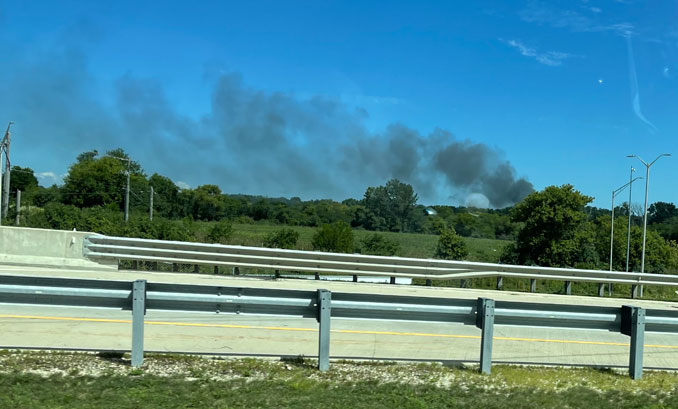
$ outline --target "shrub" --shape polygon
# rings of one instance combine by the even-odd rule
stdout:
[[[270,233],[264,238],[264,247],[275,248],[288,249],[292,249],[296,248],[296,245],[299,238],[299,233],[292,229],[284,228]]]
[[[435,255],[438,258],[452,260],[457,260],[465,258],[468,254],[468,249],[462,237],[458,235],[454,229],[450,227],[444,230],[440,235]]]
[[[123,213],[118,210],[112,210],[101,207],[93,207],[91,208],[85,208],[81,210],[81,224],[78,229],[80,230],[94,232],[108,235],[119,236],[123,234],[124,220]],[[140,236],[131,236],[134,237],[142,237]]]
[[[194,237],[193,233],[187,229],[185,224],[163,218],[154,218],[153,223],[156,230],[156,239],[162,240],[181,241],[192,241]]]
[[[41,222],[45,224],[38,227],[44,227],[61,230],[72,230],[75,228],[81,229],[81,214],[80,209],[70,205],[66,205],[59,203],[48,203],[44,208],[44,210],[41,215],[43,218]]]
[[[226,220],[220,220],[211,227],[207,236],[207,240],[212,243],[226,244],[228,240],[233,232],[232,226],[230,222]]]
[[[350,226],[345,221],[338,221],[330,224],[325,224],[320,227],[314,235],[312,239],[312,245],[314,250],[323,251],[343,253],[352,253],[354,249],[354,242],[353,233]]]
[[[400,245],[397,241],[389,239],[383,235],[375,233],[369,235],[361,240],[361,252],[364,254],[387,256],[393,256],[400,253]]]

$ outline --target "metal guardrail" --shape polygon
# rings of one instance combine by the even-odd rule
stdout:
[[[331,292],[327,290],[307,291],[154,283],[138,280],[130,282],[22,276],[0,276],[0,303],[11,303],[58,306],[77,306],[122,309],[132,311],[132,365],[138,367],[143,363],[144,317],[147,310],[290,316],[316,319],[319,324],[319,370],[329,369],[331,318],[338,318],[435,322],[474,325],[481,329],[480,367],[482,372],[489,373],[491,368],[493,331],[494,325],[537,327],[592,329],[620,332],[631,337],[630,358],[630,376],[636,380],[642,376],[644,331],[678,333],[678,312],[625,306],[621,308],[589,306],[495,301],[484,297],[474,300]]]
[[[531,291],[536,291],[536,279],[565,281],[565,293],[570,294],[573,281],[598,283],[598,292],[602,297],[605,284],[631,284],[633,298],[637,297],[638,289],[640,285],[678,286],[678,275],[670,275],[642,273],[511,265],[461,261],[391,257],[276,249],[267,248],[142,239],[93,235],[84,239],[83,250],[84,256],[90,259],[110,262],[123,260],[234,267],[271,269],[277,271],[288,271],[353,275],[354,281],[360,276],[389,276],[394,283],[396,277],[418,278],[427,280],[456,279],[464,280],[474,278],[497,277],[497,287],[501,288],[504,277],[531,279]]]

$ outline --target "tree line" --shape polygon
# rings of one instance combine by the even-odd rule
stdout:
[[[95,150],[80,154],[69,168],[61,186],[40,187],[32,169],[13,166],[11,176],[11,192],[22,191],[22,205],[43,208],[49,204],[58,204],[78,209],[101,209],[122,212],[125,200],[126,172],[130,173],[130,213],[137,215],[148,214],[151,186],[154,191],[153,207],[155,216],[170,219],[188,218],[198,221],[217,221],[225,219],[240,223],[264,222],[273,224],[316,227],[342,221],[354,228],[377,231],[439,234],[447,226],[455,228],[462,236],[507,239],[514,238],[515,233],[507,211],[474,209],[470,214],[468,209],[448,206],[434,206],[428,211],[438,212],[436,216],[428,217],[426,207],[418,203],[418,197],[411,186],[396,179],[390,180],[382,186],[368,187],[362,199],[349,198],[340,202],[328,199],[304,201],[297,197],[277,198],[237,194],[226,194],[216,185],[208,184],[182,190],[169,178],[156,173],[147,176],[140,164],[133,160],[120,148],[101,155]]]
[[[22,226],[94,231],[106,234],[174,240],[192,240],[222,242],[230,233],[233,223],[267,223],[281,226],[280,230],[266,238],[265,245],[272,247],[294,248],[295,232],[284,226],[309,226],[318,228],[313,246],[318,250],[390,255],[398,253],[397,245],[376,233],[356,244],[349,235],[353,228],[379,232],[425,233],[439,235],[440,241],[434,257],[462,260],[468,253],[459,236],[511,240],[501,257],[502,263],[591,268],[606,268],[609,262],[610,210],[589,206],[593,198],[581,194],[571,185],[551,186],[530,195],[513,207],[502,209],[482,209],[448,206],[422,206],[411,185],[392,178],[382,186],[368,187],[361,199],[331,200],[302,200],[298,197],[280,198],[224,193],[218,186],[210,184],[181,189],[168,177],[155,173],[148,177],[139,163],[133,160],[121,148],[102,154],[95,151],[82,152],[69,168],[62,185],[40,186],[31,168],[14,166],[11,171],[11,191],[22,190]],[[673,203],[657,202],[649,207],[646,272],[675,271],[678,267],[678,210]],[[626,203],[615,209],[615,232],[613,266],[614,270],[624,270],[626,261],[626,215],[632,213],[630,270],[639,270],[642,235],[639,211]],[[130,182],[130,220],[125,224],[122,218],[128,171]],[[195,231],[194,221],[214,222],[207,232]],[[153,190],[154,221],[150,221],[148,215],[151,186]]]

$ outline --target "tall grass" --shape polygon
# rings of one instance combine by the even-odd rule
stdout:
[[[227,243],[232,244],[250,246],[262,246],[266,235],[284,227],[293,229],[299,233],[299,240],[297,244],[297,249],[304,250],[312,250],[312,238],[317,228],[300,226],[280,226],[265,224],[233,224],[233,233]],[[432,258],[435,252],[439,236],[428,234],[381,232],[377,232],[399,243],[401,251],[399,255],[403,257]],[[475,238],[463,238],[469,249],[469,261],[498,262],[503,248],[511,242],[502,240]],[[357,229],[354,232],[355,241],[358,242],[375,232]],[[200,231],[206,231],[210,223],[198,223]]]

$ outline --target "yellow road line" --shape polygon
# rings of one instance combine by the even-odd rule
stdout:
[[[152,325],[182,326],[203,327],[231,328],[244,329],[254,329],[275,330],[290,331],[313,332],[317,332],[317,329],[307,328],[286,327],[266,326],[243,325],[225,324],[217,324],[195,323],[168,322],[164,321],[144,321],[145,324]]]
[[[63,317],[43,316],[21,315],[16,315],[0,314],[0,318],[6,318],[29,319],[44,320],[67,321],[72,321],[95,322],[118,323],[131,323],[131,320],[109,319],[86,318],[72,317]]]
[[[478,339],[482,338],[480,336],[472,335],[441,334],[427,333],[405,332],[381,331],[357,330],[331,330],[331,332],[342,333],[360,334],[377,335],[386,335],[409,336],[429,337],[450,338],[459,338]]]
[[[314,332],[319,332],[314,328],[306,328],[250,325],[221,324],[199,323],[192,323],[165,321],[147,321],[143,322],[148,325],[199,327],[242,329],[251,329],[285,331]],[[429,333],[384,331],[354,330],[331,330],[331,332],[337,333],[373,335],[410,336],[423,337],[473,339],[480,339],[480,336],[474,335],[441,334]],[[113,323],[122,323],[131,324],[132,320],[117,319],[43,316],[0,314],[0,318],[63,321],[92,322]],[[554,343],[611,346],[623,346],[628,347],[630,343],[551,339],[511,337],[494,336],[493,340],[510,341]],[[668,345],[644,344],[646,348],[678,349],[678,345]]]
[[[183,326],[196,327],[209,327],[239,329],[253,329],[276,330],[318,332],[318,329],[306,328],[282,327],[225,324],[193,323],[158,321],[153,321],[145,320],[143,324],[150,325]],[[115,319],[81,318],[77,317],[64,317],[44,316],[12,315],[0,314],[0,318],[31,319],[42,320],[65,321],[95,322],[114,323],[126,323],[131,324],[133,320]]]

